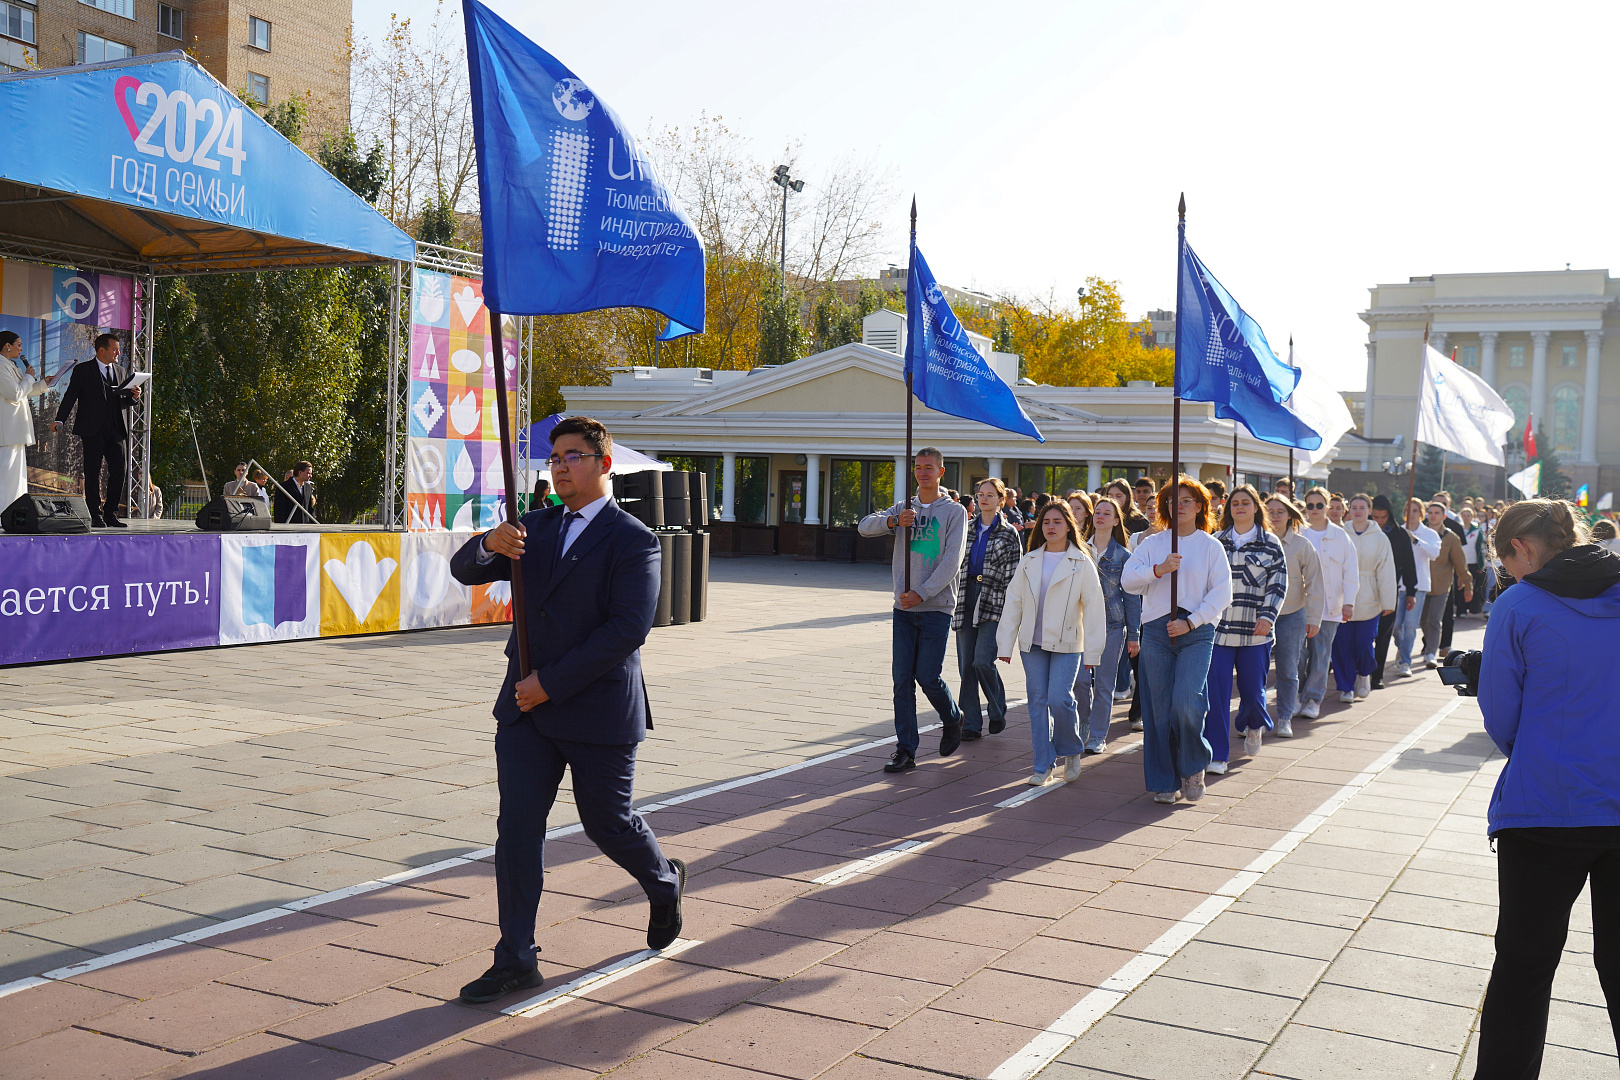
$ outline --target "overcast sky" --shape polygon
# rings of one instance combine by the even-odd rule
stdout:
[[[750,138],[759,157],[798,139],[811,183],[842,154],[869,157],[892,170],[898,192],[919,199],[919,244],[943,282],[986,291],[1072,295],[1087,274],[1120,280],[1131,315],[1174,304],[1175,202],[1186,191],[1189,242],[1284,355],[1292,333],[1299,358],[1350,390],[1364,383],[1367,287],[1433,273],[1610,268],[1620,264],[1620,235],[1613,195],[1620,164],[1614,72],[1620,3],[1497,4],[1375,0],[1354,5],[1176,0],[1041,3],[877,0],[758,4],[717,0],[490,0],[492,8],[564,62],[628,121],[644,130],[716,115]],[[427,22],[435,0],[356,0],[356,32],[376,39],[393,12]],[[905,263],[904,198],[895,202],[892,262]]]

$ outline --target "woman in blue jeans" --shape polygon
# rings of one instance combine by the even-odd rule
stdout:
[[[1138,669],[1144,727],[1143,758],[1145,784],[1157,803],[1173,803],[1178,796],[1196,802],[1204,793],[1204,771],[1212,756],[1203,734],[1210,660],[1216,624],[1232,599],[1232,574],[1224,547],[1211,535],[1210,495],[1200,482],[1184,474],[1159,490],[1157,513],[1166,528],[1140,541],[1121,575],[1124,589],[1143,597],[1141,647]],[[1171,535],[1177,539],[1178,551],[1171,553]]]
[[[1322,563],[1312,542],[1302,535],[1305,518],[1298,504],[1280,493],[1267,499],[1267,519],[1283,550],[1287,566],[1287,589],[1275,626],[1276,696],[1273,731],[1278,738],[1293,737],[1291,720],[1299,709],[1302,661],[1308,642],[1318,635],[1324,620],[1324,578]]]
[[[1106,602],[1107,639],[1101,664],[1093,679],[1090,713],[1081,717],[1080,734],[1086,753],[1099,754],[1105,752],[1114,701],[1114,674],[1123,655],[1137,656],[1139,649],[1141,598],[1122,589],[1121,577],[1130,553],[1128,546],[1129,537],[1118,505],[1110,498],[1098,498],[1092,517],[1094,531],[1090,540]]]
[[[1006,590],[1022,554],[1021,534],[999,512],[1007,490],[999,477],[980,481],[975,495],[976,515],[969,523],[958,587],[958,596],[952,627],[955,632],[961,681],[958,700],[963,716],[963,741],[976,741],[985,734],[983,712],[988,712],[988,734],[995,735],[1005,729],[1006,691],[996,667],[997,632]],[[985,698],[985,709],[980,708],[980,690]]]
[[[998,631],[998,657],[1009,664],[1014,649],[1021,653],[1025,674],[1034,761],[1030,784],[1037,787],[1046,784],[1060,767],[1067,782],[1079,778],[1082,752],[1074,687],[1082,659],[1088,672],[1099,664],[1107,635],[1105,603],[1097,572],[1081,538],[1074,514],[1067,502],[1053,500],[1042,511],[1037,523],[1044,542],[1022,558],[1008,587]]]

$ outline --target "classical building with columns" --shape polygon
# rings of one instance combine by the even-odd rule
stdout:
[[[1375,439],[1414,435],[1422,342],[1426,331],[1431,344],[1487,380],[1513,409],[1519,421],[1510,436],[1509,466],[1522,462],[1522,434],[1525,417],[1532,416],[1538,446],[1556,446],[1563,469],[1577,485],[1590,484],[1594,500],[1620,483],[1620,399],[1620,281],[1604,270],[1432,275],[1371,288],[1371,306],[1360,315],[1369,328],[1364,434]]]
[[[613,372],[611,385],[563,387],[568,412],[593,415],[630,446],[708,476],[716,553],[790,554],[821,558],[883,558],[882,542],[860,541],[853,528],[861,516],[899,501],[905,478],[905,394],[899,341],[886,348],[855,342],[784,365],[744,371],[638,367]],[[1168,387],[1079,388],[1023,384],[1014,388],[1022,406],[1047,439],[1045,443],[915,406],[914,445],[940,447],[946,460],[945,486],[961,491],[987,476],[998,476],[1027,494],[1097,488],[1112,477],[1170,476],[1172,395]],[[1234,455],[1233,423],[1216,419],[1207,403],[1183,403],[1182,456],[1186,471],[1229,482]],[[1243,479],[1266,484],[1289,471],[1288,451],[1238,431],[1236,465]],[[1325,478],[1331,457],[1312,471]]]

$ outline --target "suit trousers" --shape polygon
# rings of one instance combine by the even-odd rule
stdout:
[[[119,501],[126,496],[126,467],[128,455],[128,441],[122,437],[109,438],[99,435],[87,435],[82,437],[85,500],[91,514],[100,517],[115,516]],[[108,487],[104,504],[101,497],[100,482],[103,459],[107,463]]]
[[[605,854],[637,880],[652,904],[674,904],[678,889],[678,874],[631,803],[637,744],[598,744],[559,740],[542,735],[528,717],[498,727],[495,744],[500,802],[495,862],[501,938],[495,949],[494,967],[531,970],[536,966],[535,926],[545,875],[544,851],[547,823],[565,768],[572,769],[575,802],[585,835]]]

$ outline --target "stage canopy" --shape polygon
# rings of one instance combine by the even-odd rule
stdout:
[[[103,63],[0,76],[0,249],[13,256],[159,276],[215,272],[414,261],[415,242],[255,113],[188,54],[176,52]]]

